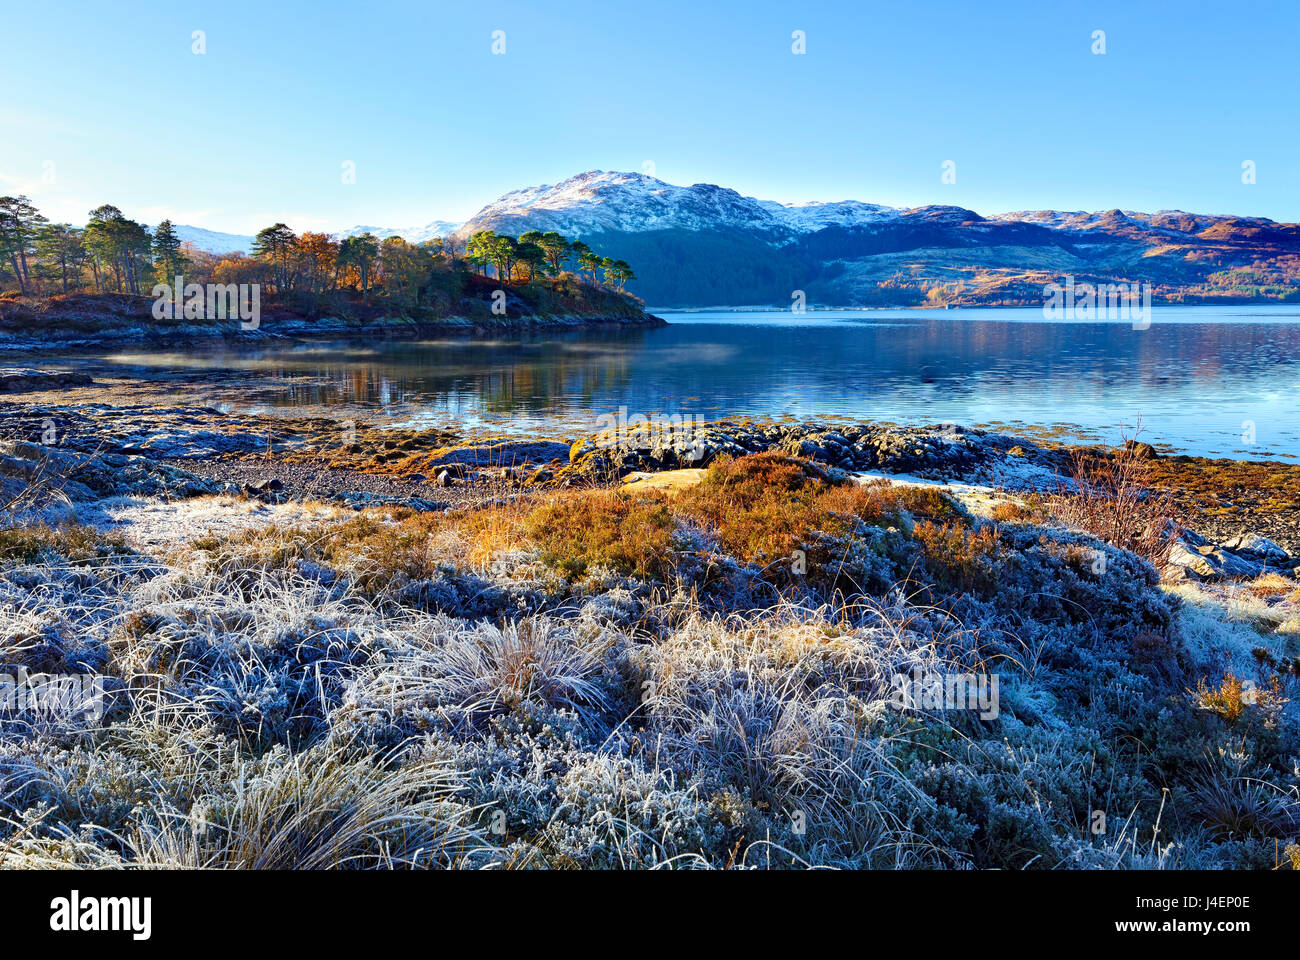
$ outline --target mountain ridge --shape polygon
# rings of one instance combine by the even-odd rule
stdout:
[[[788,303],[799,295],[835,306],[889,306],[1041,302],[1043,285],[1070,274],[1085,282],[1149,283],[1158,301],[1300,298],[1300,226],[1261,218],[1162,210],[1151,213],[1115,209],[1094,211],[1025,210],[990,216],[947,203],[901,208],[856,201],[789,203],[760,200],[714,184],[672,185],[646,174],[593,170],[554,184],[512,190],[483,208],[454,234],[460,241],[485,228],[516,235],[527,230],[553,230],[588,243],[597,253],[631,262],[639,278],[628,287],[659,307],[696,306],[708,303]]]

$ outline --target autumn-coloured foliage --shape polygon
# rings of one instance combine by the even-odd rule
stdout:
[[[541,506],[527,517],[524,529],[541,550],[543,561],[570,576],[581,577],[597,564],[618,572],[642,576],[663,575],[674,528],[673,519],[663,498],[642,494],[636,496],[616,491],[597,490],[578,493]]]
[[[913,527],[912,536],[919,545],[935,585],[944,591],[959,592],[985,590],[994,585],[998,573],[991,560],[997,552],[998,540],[997,528],[989,527],[973,530],[952,522],[936,523],[929,521],[919,521]]]

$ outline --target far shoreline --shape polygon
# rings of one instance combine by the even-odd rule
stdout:
[[[933,312],[1010,310],[1031,310],[1041,312],[1043,303],[971,303],[944,305],[907,304],[894,306],[876,305],[854,306],[810,305],[797,314],[788,304],[760,305],[730,305],[701,307],[661,306],[647,307],[647,312],[657,314],[732,313],[787,313],[798,316],[814,313],[892,312],[911,311],[928,313]],[[1279,300],[1272,298],[1255,298],[1250,300],[1152,301],[1152,309],[1220,307],[1256,307],[1269,306],[1294,308],[1300,317],[1300,301]],[[1087,320],[1072,320],[1063,322],[1113,322],[1103,318]]]

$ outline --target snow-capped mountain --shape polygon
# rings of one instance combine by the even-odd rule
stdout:
[[[182,242],[191,244],[197,249],[216,254],[238,253],[250,253],[254,237],[220,232],[188,225],[177,225],[173,227],[177,236]]]
[[[575,237],[599,232],[668,229],[698,230],[731,227],[753,230],[778,230],[783,222],[759,202],[729,189],[705,183],[682,188],[643,174],[590,171],[553,185],[545,185],[512,191],[484,207],[457,232],[462,237],[484,228],[507,232],[516,224],[526,224],[525,229],[554,230]]]
[[[456,232],[459,240],[486,228],[515,236],[528,230],[553,230],[585,241],[600,254],[629,261],[638,275],[629,288],[656,305],[780,303],[798,289],[829,304],[934,302],[936,292],[947,301],[1020,302],[1040,296],[1045,280],[1068,275],[1118,281],[1140,277],[1177,292],[1214,298],[1235,269],[1250,288],[1299,286],[1300,227],[1254,218],[1199,215],[1176,211],[1022,211],[987,217],[967,208],[938,204],[903,209],[859,201],[783,203],[753,198],[714,184],[674,185],[644,174],[596,170],[557,183],[511,191],[483,208]]]
[[[462,238],[484,228],[513,233],[531,229],[554,230],[576,237],[605,232],[647,232],[659,230],[740,230],[770,234],[776,244],[828,228],[866,229],[917,224],[1027,224],[1051,230],[1070,232],[1197,234],[1223,223],[1265,229],[1278,225],[1268,219],[1194,214],[1178,210],[1162,210],[1152,213],[1116,209],[1097,211],[1024,210],[986,217],[966,208],[944,205],[898,208],[860,201],[784,203],[745,196],[732,189],[704,183],[680,187],[641,173],[594,170],[582,173],[561,182],[511,191],[486,206],[455,231]]]
[[[456,232],[461,238],[486,228],[508,233],[515,228],[554,230],[576,238],[605,231],[638,232],[669,229],[694,231],[730,229],[771,234],[776,243],[830,226],[857,226],[887,222],[901,215],[895,208],[857,201],[790,203],[760,200],[714,184],[699,183],[684,188],[644,174],[596,170],[585,172],[559,183],[515,190],[487,205]]]

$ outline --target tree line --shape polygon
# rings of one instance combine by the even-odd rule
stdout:
[[[142,293],[159,267],[179,263],[181,244],[167,220],[151,233],[146,226],[125,217],[118,208],[107,204],[91,210],[85,228],[49,222],[26,197],[0,196],[0,286],[8,279],[23,294],[56,290],[65,293],[84,289],[93,283],[94,290]]]
[[[604,283],[622,291],[627,281],[636,279],[631,267],[623,260],[617,260],[597,254],[583,241],[571,241],[557,232],[528,231],[515,238],[488,230],[472,234],[467,244],[467,259],[487,276],[490,266],[498,278],[515,281],[531,282],[539,276],[554,277],[562,273],[566,265],[573,264],[594,283],[600,283],[602,273]]]
[[[620,291],[636,277],[627,262],[600,256],[582,241],[572,241],[556,232],[529,231],[517,237],[482,230],[474,234],[462,245],[452,238],[438,238],[416,245],[397,236],[381,239],[370,233],[340,238],[313,232],[296,233],[282,222],[258,231],[250,253],[212,254],[182,243],[168,219],[151,228],[126,217],[119,208],[107,204],[90,211],[86,227],[49,222],[26,197],[0,196],[0,293],[9,288],[23,295],[82,292],[144,294],[157,282],[170,283],[180,274],[189,282],[262,283],[269,296],[310,305],[343,293],[358,295],[365,304],[375,295],[400,306],[450,306],[472,272],[508,285],[540,285],[574,293],[577,281]]]

